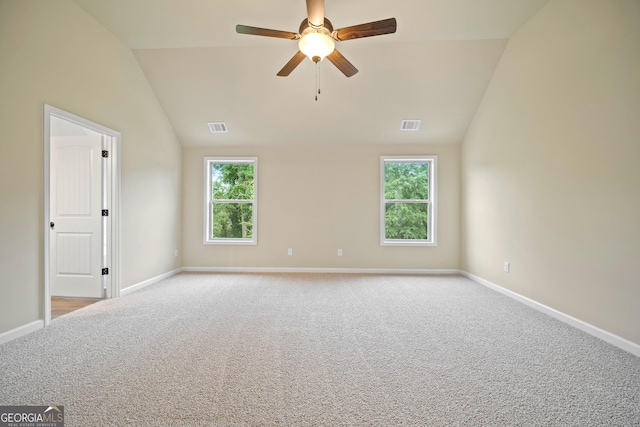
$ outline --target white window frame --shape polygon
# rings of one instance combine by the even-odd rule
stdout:
[[[206,245],[257,245],[258,229],[258,157],[204,157],[204,239],[203,243]],[[244,239],[242,238],[211,238],[211,223],[209,215],[211,211],[212,195],[211,164],[221,164],[219,163],[236,164],[253,164],[254,168],[254,198],[251,200],[229,200],[219,201],[216,203],[243,203],[252,204],[252,237]]]
[[[429,156],[381,156],[380,163],[380,246],[437,246],[437,156],[431,155]],[[385,163],[392,163],[405,162],[410,163],[421,162],[425,162],[429,163],[429,200],[389,200],[385,199]],[[386,222],[385,220],[386,204],[391,202],[410,203],[424,203],[428,205],[428,239],[386,239]]]

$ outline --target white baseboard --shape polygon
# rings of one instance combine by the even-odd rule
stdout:
[[[640,345],[604,330],[545,305],[495,284],[465,271],[461,271],[462,275],[476,282],[511,298],[578,329],[602,340],[634,355],[640,357]]]
[[[31,333],[44,327],[44,320],[38,320],[30,323],[0,334],[0,344],[2,344],[23,336]]]
[[[120,290],[119,296],[124,296],[156,283],[162,280],[170,277],[181,272],[183,268],[179,268],[174,270],[154,277]]]
[[[448,275],[461,274],[461,271],[457,269],[388,269],[366,268],[302,268],[268,267],[183,267],[181,270],[185,272],[220,273],[332,273],[355,274],[388,274],[409,275],[413,274],[420,275]]]

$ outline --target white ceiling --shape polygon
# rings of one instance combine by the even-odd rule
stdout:
[[[234,25],[239,24],[296,32],[306,13],[305,0],[164,0],[74,0],[132,49],[183,145],[194,146],[329,143],[457,143],[461,142],[509,38],[549,0],[326,0],[325,13],[336,28],[393,17],[397,19],[398,31],[394,34],[337,43],[337,49],[360,70],[354,77],[346,78],[327,60],[320,64],[321,96],[314,102],[315,65],[306,59],[289,77],[276,77],[277,73],[297,50],[297,41],[236,34]],[[401,119],[421,119],[422,123],[419,132],[400,132]],[[229,134],[211,134],[207,126],[208,121],[225,121],[229,129]]]

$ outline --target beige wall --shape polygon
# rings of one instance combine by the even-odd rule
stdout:
[[[459,269],[459,189],[460,165],[459,146],[401,145],[372,145],[364,146],[338,145],[308,146],[291,144],[277,147],[262,147],[184,148],[183,156],[183,265],[187,267],[261,267],[308,268]],[[438,247],[381,247],[379,243],[379,164],[381,155],[400,155],[405,154],[438,155]],[[203,245],[203,157],[208,156],[258,156],[259,167],[258,246],[221,246]],[[337,248],[343,249],[343,257],[337,257]],[[287,248],[293,248],[293,256],[287,256]]]
[[[640,343],[640,2],[634,0],[552,0],[511,39],[463,144],[462,151],[462,267],[471,273],[634,342]],[[502,272],[504,260],[511,262],[511,273]]]
[[[43,103],[49,104],[121,132],[122,136],[122,288],[179,267],[179,259],[173,255],[180,241],[180,206],[181,150],[175,134],[130,50],[70,0],[43,1],[23,0],[0,0],[0,333],[43,318],[42,306],[43,284],[43,144],[42,139]]]

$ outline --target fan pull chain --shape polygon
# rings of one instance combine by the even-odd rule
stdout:
[[[318,96],[321,92],[320,89],[320,64],[318,61],[317,66],[317,92]]]
[[[316,88],[315,101],[319,100],[318,99],[318,95],[320,94],[320,73],[319,64],[322,58],[319,56],[314,56],[313,55],[312,60],[316,65]]]
[[[319,78],[320,80],[319,73],[319,62],[320,61],[316,62],[316,77],[315,81],[316,85],[315,96],[315,101],[319,100],[318,99],[318,94],[320,94],[319,83]]]

